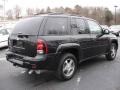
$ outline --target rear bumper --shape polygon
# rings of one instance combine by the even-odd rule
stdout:
[[[21,55],[8,51],[6,54],[6,58],[8,62],[9,61],[10,62],[14,64],[12,65],[18,66],[24,68],[33,69],[37,69],[52,70],[56,70],[59,62],[60,54],[60,53],[51,54],[43,55],[38,55],[35,57],[29,57]]]

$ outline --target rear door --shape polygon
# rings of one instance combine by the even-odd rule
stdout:
[[[11,51],[15,53],[27,56],[34,57],[36,54],[36,47],[37,37],[39,32],[40,26],[43,20],[43,17],[33,17],[35,18],[31,18],[25,19],[21,21],[17,24],[13,30],[13,31],[10,36],[9,41],[9,46]]]
[[[85,20],[81,18],[72,18],[71,21],[71,25],[72,25],[71,29],[73,34],[72,39],[78,43],[80,44],[81,48],[80,58],[83,59],[90,57],[90,49],[89,51],[90,47],[90,42],[91,38],[90,40],[90,35],[87,27],[86,26]]]
[[[66,44],[66,43],[70,43],[71,41],[70,29],[68,27],[68,17],[64,16],[60,17],[62,16],[56,16],[58,15],[54,16],[50,15],[52,16],[48,16],[45,21],[46,21],[43,26],[44,35],[43,33],[42,37],[40,34],[38,38],[45,40],[48,46],[48,53],[56,53],[56,51],[59,45]]]
[[[91,52],[92,56],[95,56],[101,54],[106,53],[108,48],[109,42],[108,37],[107,37],[103,35],[102,35],[102,31],[103,33],[102,29],[99,24],[95,21],[91,20],[87,20],[90,32],[91,38]],[[101,36],[99,37],[97,36],[101,35],[103,36]]]

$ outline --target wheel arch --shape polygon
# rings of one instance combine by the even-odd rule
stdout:
[[[112,39],[111,44],[114,43],[116,44],[118,50],[118,41],[117,40],[113,40]]]
[[[74,55],[79,63],[79,59],[80,60],[82,56],[82,52],[79,44],[73,43],[68,43],[70,44],[66,43],[68,44],[62,44],[58,47],[56,52],[58,52],[62,54],[66,53],[70,53]]]

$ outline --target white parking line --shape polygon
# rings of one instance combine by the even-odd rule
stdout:
[[[77,81],[78,86],[81,80],[81,77],[79,77],[78,76]]]

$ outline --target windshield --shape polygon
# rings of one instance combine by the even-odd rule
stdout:
[[[19,21],[14,28],[12,34],[16,34],[20,33],[30,35],[37,35],[39,30],[40,25],[42,21],[43,17],[42,16],[40,17],[36,17],[24,19]]]

